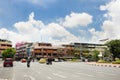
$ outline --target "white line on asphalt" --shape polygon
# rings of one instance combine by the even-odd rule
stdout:
[[[35,78],[29,75],[24,75],[24,78],[30,78],[30,80],[35,80]]]
[[[15,69],[13,69],[13,75],[12,80],[15,80]]]
[[[36,72],[40,74],[42,72]]]
[[[80,77],[77,75],[71,75],[74,77]]]
[[[99,73],[104,74],[111,75],[115,76],[117,74],[108,73],[100,72],[96,72]]]
[[[63,78],[67,78],[67,77],[59,74],[53,73],[52,72],[53,75]]]
[[[84,73],[76,73],[79,74],[87,76],[93,77],[95,76]]]
[[[47,76],[48,79],[53,79],[51,77]]]

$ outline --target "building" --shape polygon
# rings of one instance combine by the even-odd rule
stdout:
[[[104,52],[105,48],[107,48],[106,46],[102,44],[98,44],[84,43],[76,43],[64,44],[60,46],[54,46],[50,43],[44,43],[36,42],[32,43],[24,42],[20,42],[22,43],[17,43],[16,46],[16,58],[21,58],[19,59],[23,58],[26,58],[30,56],[34,58],[38,58],[37,59],[50,57],[55,58],[75,58],[77,56],[79,58],[81,58],[81,54],[86,53],[92,54],[91,53],[93,52],[91,51],[97,50],[102,53]]]
[[[90,54],[95,50],[99,51],[100,53],[104,54],[105,49],[108,49],[106,48],[108,47],[103,44],[99,44],[85,43],[72,43],[70,44],[74,46],[74,50],[75,54],[79,55],[80,58],[82,58],[82,54],[85,53],[89,53]]]
[[[96,50],[100,51],[104,51],[105,47],[106,48],[108,47],[103,44],[99,44],[85,43],[71,43],[71,45],[74,45],[74,49],[77,50],[79,50],[81,52],[86,52]]]
[[[65,47],[64,48],[63,50],[65,51],[65,55],[62,57],[67,58],[73,58],[74,56],[74,45],[70,44],[65,44],[61,45]]]
[[[16,47],[16,51],[15,58],[19,60],[23,58],[26,58],[31,55],[30,49],[32,45],[32,43],[25,42],[22,42],[18,43],[14,46]]]
[[[3,51],[8,48],[12,48],[12,44],[11,41],[6,40],[4,39],[0,39],[0,57],[2,57],[2,53],[1,55],[2,51]]]
[[[50,43],[34,43],[33,46],[34,50],[33,50],[34,52],[33,56],[36,58],[49,57],[56,58],[63,57],[65,54],[64,47],[60,46],[54,46]]]
[[[16,53],[15,58],[21,60],[19,59],[26,58],[29,56],[31,56],[31,57],[39,59],[44,57],[45,58],[49,57],[56,58],[62,57],[66,54],[65,51],[64,47],[62,46],[54,46],[50,43],[42,43],[36,42],[32,43],[22,42],[21,43],[17,43],[16,46]]]

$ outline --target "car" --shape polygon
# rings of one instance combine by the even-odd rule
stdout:
[[[25,59],[21,59],[22,64],[23,63],[27,62],[27,60]]]
[[[13,67],[13,59],[11,58],[5,58],[4,63],[3,61],[3,66],[6,67],[10,66]]]
[[[46,63],[46,59],[45,58],[41,58],[39,61],[39,63]]]

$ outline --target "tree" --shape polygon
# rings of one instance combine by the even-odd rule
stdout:
[[[117,40],[112,40],[106,43],[106,44],[109,48],[110,51],[113,55],[113,59],[118,58],[120,58],[120,40],[116,39]]]
[[[6,58],[13,58],[16,51],[14,48],[9,48],[5,50],[2,52],[3,59]]]
[[[82,56],[87,59],[87,58],[91,58],[91,54],[89,53],[82,53]]]
[[[92,52],[92,59],[96,61],[98,61],[99,57],[98,58],[99,51],[95,50]]]
[[[110,50],[106,48],[103,55],[104,59],[105,60],[111,62],[109,61],[113,61],[113,55],[110,51]]]

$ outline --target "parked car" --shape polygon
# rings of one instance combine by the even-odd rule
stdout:
[[[46,63],[46,59],[45,58],[41,58],[39,61],[39,63]]]
[[[5,67],[9,66],[13,67],[13,59],[11,58],[5,58],[4,62],[3,63],[4,68]]]
[[[28,61],[25,59],[21,59],[22,64],[23,63]]]

